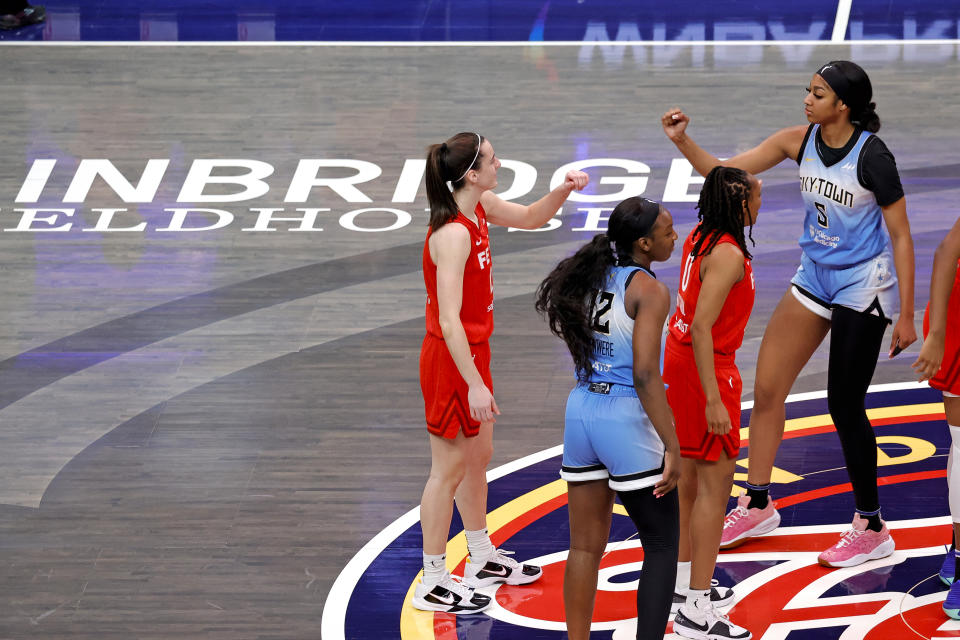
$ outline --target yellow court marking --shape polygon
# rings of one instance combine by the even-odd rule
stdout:
[[[938,414],[944,412],[944,404],[940,403],[930,403],[877,408],[867,410],[867,416],[871,421],[889,418]],[[827,414],[785,420],[784,433],[819,427],[828,426],[833,424],[831,416]],[[741,439],[749,439],[750,427],[740,429]]]
[[[566,481],[556,480],[520,496],[488,514],[487,519],[488,530],[491,534],[523,514],[566,492]],[[400,624],[401,640],[435,640],[433,613],[416,610],[411,605],[415,587],[421,576],[421,570],[412,582],[403,601]],[[944,412],[943,403],[929,403],[870,409],[866,412],[869,420],[913,416],[934,415]],[[465,533],[461,531],[447,543],[447,568],[453,570],[468,556]],[[832,419],[828,414],[786,420],[784,433],[832,425]],[[614,504],[613,514],[628,516],[622,505]],[[749,439],[749,428],[742,428],[741,439]]]
[[[567,488],[565,480],[556,480],[531,491],[505,504],[487,515],[487,530],[492,534],[522,515],[567,492]],[[411,604],[415,588],[422,575],[422,569],[411,584],[403,601],[400,624],[401,640],[434,640],[434,613],[414,609]],[[448,570],[456,568],[467,556],[466,534],[462,531],[447,542],[446,559]]]
[[[931,442],[918,438],[907,436],[883,436],[876,439],[878,444],[895,444],[906,448],[908,452],[893,457],[878,447],[877,451],[878,459],[878,466],[889,466],[913,463],[932,457],[936,454],[936,446]]]
[[[871,421],[912,416],[922,416],[942,414],[944,410],[943,402],[877,408],[867,410],[867,416]],[[933,445],[925,446],[915,439],[898,439],[892,436],[878,438],[878,443],[896,443],[905,445],[911,449],[909,456],[891,457],[878,448],[878,464],[882,466],[896,464],[904,464],[928,457],[933,454],[928,450]],[[785,422],[784,433],[793,432],[833,425],[830,414],[821,415],[792,419]],[[803,477],[774,466],[771,478],[773,483],[786,484],[802,480]],[[735,483],[731,490],[731,497],[738,497],[744,490]],[[747,481],[748,474],[737,472],[734,477],[735,481]],[[748,458],[737,460],[737,466],[749,468]],[[741,439],[749,439],[749,428],[745,428],[741,430]]]

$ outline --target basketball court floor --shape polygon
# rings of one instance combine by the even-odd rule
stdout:
[[[830,59],[854,59],[870,72],[884,139],[900,166],[915,245],[917,326],[926,303],[933,250],[960,212],[960,132],[957,128],[960,8],[937,6],[920,15],[892,1],[878,23],[855,1],[847,25],[831,43],[837,3],[815,2],[808,13],[738,17],[757,8],[741,1],[729,22],[691,2],[680,18],[588,2],[518,4],[513,13],[484,3],[464,20],[459,3],[414,3],[424,11],[390,32],[391,17],[330,21],[234,11],[209,39],[259,42],[188,43],[202,28],[167,5],[106,21],[101,3],[48,4],[51,22],[24,36],[0,43],[4,77],[0,104],[0,638],[322,638],[326,640],[563,638],[561,583],[568,538],[564,489],[557,476],[565,397],[574,382],[569,355],[533,310],[533,290],[555,263],[600,231],[615,202],[637,193],[665,203],[682,238],[693,227],[698,183],[660,128],[659,115],[678,104],[692,117],[690,132],[701,145],[724,158],[750,147],[778,128],[804,123],[801,101],[812,71]],[[939,609],[945,591],[935,576],[950,536],[944,476],[949,442],[939,394],[911,381],[918,345],[892,360],[881,354],[868,403],[880,445],[881,501],[899,548],[894,557],[832,572],[816,565],[816,555],[850,525],[853,498],[826,408],[826,342],[794,385],[773,491],[785,520],[776,534],[721,555],[716,578],[739,593],[730,617],[766,640],[960,638]],[[419,499],[430,463],[416,366],[424,322],[420,259],[427,216],[422,176],[425,147],[462,130],[481,132],[503,160],[498,192],[523,203],[537,199],[570,167],[588,171],[592,182],[541,231],[491,230],[496,300],[493,372],[499,416],[491,467],[490,526],[495,543],[546,566],[543,580],[527,588],[501,587],[489,615],[456,617],[415,612],[408,603],[420,566]],[[788,163],[766,173],[754,255],[758,299],[738,359],[749,409],[757,350],[767,321],[796,267],[802,211],[795,166]],[[593,636],[618,640],[634,637],[632,605],[642,553],[628,518],[617,515],[602,575]],[[655,271],[674,292],[678,282],[678,253]],[[466,545],[455,517],[448,557],[462,563]],[[166,42],[149,46],[95,40],[147,40],[162,33]],[[391,40],[360,43],[265,42],[271,40]]]

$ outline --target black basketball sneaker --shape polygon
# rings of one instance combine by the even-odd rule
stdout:
[[[463,583],[469,587],[478,588],[500,583],[515,585],[528,584],[540,578],[543,570],[538,566],[520,563],[509,557],[513,552],[498,549],[494,556],[481,565],[480,563],[467,562],[464,568],[464,574]]]
[[[466,614],[479,612],[489,607],[492,601],[489,596],[475,592],[473,588],[467,587],[448,574],[436,586],[428,587],[421,582],[417,583],[412,601],[412,606],[417,609],[428,611],[435,611],[458,614]]]

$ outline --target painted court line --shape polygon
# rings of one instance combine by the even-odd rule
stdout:
[[[323,609],[321,621],[321,637],[325,640],[344,640],[346,611],[352,594],[364,572],[374,560],[378,556],[400,535],[419,520],[419,507],[415,507],[395,520],[360,549],[347,564],[334,582],[329,592]],[[547,459],[562,452],[562,444],[530,455],[488,471],[488,480],[500,478],[509,473]],[[928,385],[915,382],[873,385],[868,389],[868,393],[924,388]],[[787,398],[788,403],[826,397],[826,390],[792,395]],[[743,408],[752,407],[752,402],[744,402]],[[832,525],[846,528],[850,525]],[[940,519],[930,519],[930,521],[940,521]]]
[[[680,47],[699,46],[830,46],[838,44],[853,46],[929,45],[933,46],[960,45],[960,39],[880,39],[844,40],[839,41],[823,40],[789,40],[661,41],[630,40],[618,41],[419,41],[415,42],[403,41],[247,41],[0,41],[0,46],[121,47],[358,47],[380,48],[385,47],[418,48],[463,47],[609,47],[632,46]]]
[[[839,0],[836,17],[831,39],[832,42],[843,42],[845,38],[852,4],[852,0]]]

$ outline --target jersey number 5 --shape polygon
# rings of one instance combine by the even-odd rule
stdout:
[[[594,305],[595,311],[592,324],[593,330],[606,335],[610,334],[610,319],[604,320],[604,318],[611,308],[614,298],[614,294],[606,291],[600,291]]]
[[[818,224],[823,228],[829,228],[829,220],[826,211],[825,205],[819,202],[814,202],[817,212]]]

